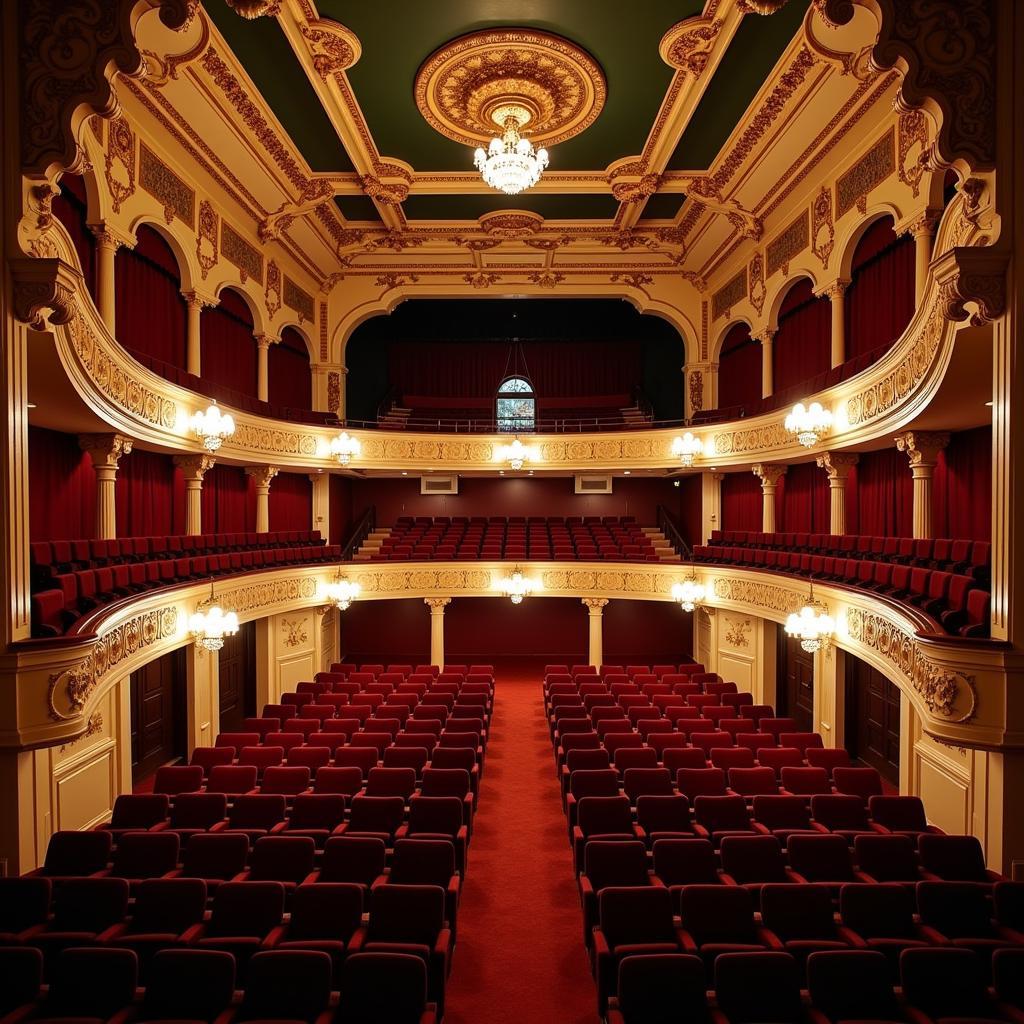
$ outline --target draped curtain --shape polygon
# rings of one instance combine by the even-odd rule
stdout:
[[[910,537],[913,531],[913,487],[911,471],[906,455],[893,448],[861,454],[859,462],[847,482],[848,493],[856,496],[848,500],[848,527],[851,533],[873,536]]]
[[[952,434],[947,448],[940,453],[933,480],[933,525],[935,536],[984,540],[991,540],[992,490],[992,433],[990,424],[976,429]]]
[[[169,456],[138,449],[134,450],[120,460],[115,487],[117,533],[119,537],[138,536],[167,536],[182,533],[185,528],[185,511],[184,480],[176,470]]]
[[[351,482],[346,478],[332,473],[329,482],[329,514],[330,520],[326,532],[322,524],[319,528],[330,544],[345,544],[353,525],[353,499]]]
[[[307,346],[301,335],[292,327],[284,329],[280,343],[271,345],[268,355],[268,401],[275,407],[308,410],[312,408],[311,372]]]
[[[728,332],[723,342],[719,363],[718,385],[719,389],[718,408],[724,408],[746,405],[760,401],[762,394],[762,355],[760,342],[751,338],[749,325],[737,323]]]
[[[760,531],[763,523],[762,508],[762,491],[759,479],[751,473],[740,472],[727,474],[721,484],[722,529],[735,530]]]
[[[95,537],[95,517],[96,495],[95,473],[89,456],[80,449],[76,436],[31,426],[28,433],[29,515],[30,540],[35,541],[80,539]]]
[[[691,546],[702,544],[705,539],[702,535],[702,483],[700,474],[692,474],[683,477],[680,484],[679,507],[678,519],[684,540]]]
[[[851,360],[877,349],[887,349],[900,336],[912,318],[916,303],[916,266],[915,245],[912,235],[896,236],[891,218],[884,218],[873,223],[861,238],[854,252],[850,283],[844,296],[846,359]]]
[[[828,533],[830,529],[830,496],[826,472],[813,462],[791,465],[780,479],[776,495],[777,522],[781,530],[792,532]]]
[[[144,225],[138,229],[135,249],[118,248],[115,258],[115,332],[120,343],[127,349],[145,354],[179,369],[186,369],[187,304],[181,293],[180,275],[175,255],[166,242],[155,230]]]
[[[511,344],[503,342],[458,343],[454,342],[410,342],[396,341],[389,346],[388,357],[390,383],[400,393],[423,395],[463,397],[488,397],[493,395],[502,379],[509,374],[523,371],[523,364],[539,398],[629,393],[642,379],[642,345],[625,342],[595,342],[553,341],[522,342],[518,364]]]
[[[60,193],[53,198],[52,205],[53,213],[68,231],[79,259],[87,288],[95,300],[96,294],[95,260],[96,246],[96,239],[87,223],[87,199],[84,181],[80,175],[65,173],[60,180]]]
[[[230,288],[221,292],[219,306],[204,309],[201,315],[201,366],[203,379],[253,397],[257,397],[257,346],[253,334],[253,322],[251,314],[244,301]]]
[[[240,532],[255,531],[255,482],[239,467],[217,464],[205,474],[202,491],[202,521],[204,533]]]
[[[271,531],[290,530],[311,530],[312,512],[312,485],[307,474],[279,473],[271,483],[269,502],[269,525]]]
[[[816,298],[813,294],[813,287],[810,279],[804,278],[793,285],[783,301],[778,318],[778,329],[773,341],[773,392],[777,393],[829,370],[831,361],[831,304],[827,298]]]

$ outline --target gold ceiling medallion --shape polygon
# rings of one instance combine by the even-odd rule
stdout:
[[[607,92],[604,74],[594,59],[576,44],[554,34],[526,29],[481,30],[452,40],[431,55],[418,71],[413,92],[419,111],[433,128],[451,140],[473,147],[488,144],[513,110],[520,127],[536,145],[552,146],[575,136],[591,125],[603,107]]]

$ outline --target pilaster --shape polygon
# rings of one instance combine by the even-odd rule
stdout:
[[[132,452],[133,440],[117,433],[80,435],[79,446],[89,454],[96,474],[96,532],[98,539],[116,539],[116,476],[120,458]]]
[[[439,666],[443,671],[445,652],[444,619],[445,609],[451,601],[450,597],[423,598],[430,611],[431,640],[430,663]]]
[[[269,401],[269,373],[268,369],[269,357],[269,347],[273,342],[271,338],[263,333],[254,335],[257,345],[257,399],[265,402]]]
[[[909,230],[913,236],[915,244],[915,291],[916,303],[920,304],[924,296],[933,247],[935,232],[942,211],[930,210],[925,211],[910,224]]]
[[[321,536],[329,541],[330,515],[330,473],[320,471],[308,475],[312,485],[312,516],[311,529],[320,532]]]
[[[722,529],[721,512],[721,484],[726,474],[713,472],[702,472],[701,477],[701,513],[702,531],[697,543],[706,545],[710,540],[713,531]]]
[[[607,598],[582,598],[582,603],[588,610],[588,652],[589,664],[598,670],[603,662],[603,611],[609,602]]]
[[[688,421],[699,413],[716,407],[718,392],[717,381],[719,365],[717,362],[700,362],[686,365],[683,369],[685,380],[685,414]]]

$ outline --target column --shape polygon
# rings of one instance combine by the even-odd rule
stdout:
[[[182,292],[187,302],[187,372],[196,376],[201,376],[201,313],[204,307],[212,303],[200,297],[195,290]]]
[[[713,472],[703,472],[701,476],[701,520],[702,524],[700,537],[694,542],[702,545],[709,543],[713,531],[722,529],[721,514],[721,484],[726,474]]]
[[[769,533],[776,531],[775,500],[778,481],[785,474],[787,466],[779,464],[757,464],[752,467],[752,472],[761,480],[763,506],[762,513],[762,532]]]
[[[830,489],[830,532],[834,535],[842,535],[846,533],[846,482],[852,469],[858,461],[859,455],[836,452],[827,452],[817,457],[817,466],[826,470]]]
[[[603,662],[603,610],[608,603],[608,599],[602,598],[583,598],[582,603],[588,610],[589,633],[588,638],[588,662],[597,670]]]
[[[268,336],[258,333],[255,337],[258,349],[257,398],[261,401],[269,401],[268,351],[272,341]]]
[[[98,539],[116,539],[116,508],[115,485],[119,459],[131,452],[133,444],[131,439],[119,434],[92,434],[79,436],[80,447],[89,454],[96,474],[96,534]]]
[[[444,611],[452,599],[449,597],[424,598],[424,603],[430,608],[431,620],[430,663],[443,669],[445,663],[444,636]]]
[[[691,420],[695,414],[717,407],[717,377],[719,365],[717,362],[702,362],[684,366],[686,383],[684,401],[686,420]]]
[[[256,531],[260,533],[269,532],[269,494],[271,482],[280,470],[276,467],[266,466],[248,467],[245,473],[254,479],[256,487]]]
[[[115,267],[116,253],[122,242],[106,225],[102,224],[92,225],[91,229],[97,240],[96,263],[97,308],[111,335],[115,336]]]
[[[186,534],[195,536],[202,535],[202,506],[201,501],[202,485],[205,473],[215,465],[215,460],[207,455],[174,456],[174,465],[183,471],[186,489]]]
[[[908,431],[895,437],[896,447],[908,455],[913,477],[913,536],[919,540],[933,537],[932,516],[932,482],[939,451],[949,444],[949,432]]]
[[[835,368],[843,364],[846,358],[845,320],[845,291],[850,282],[844,279],[838,279],[825,290],[825,294],[829,297],[831,304],[831,367]]]
[[[939,214],[931,210],[927,210],[909,226],[915,242],[915,287],[916,303],[920,304],[924,295],[929,267],[931,260],[934,235]]]
[[[330,474],[323,471],[319,471],[308,475],[312,485],[312,515],[311,530],[318,531],[329,543],[330,511]]]
[[[773,392],[773,341],[777,330],[771,329],[765,329],[759,337],[761,345],[762,361],[762,397],[767,399]]]

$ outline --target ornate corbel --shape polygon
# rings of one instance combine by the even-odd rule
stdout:
[[[817,466],[825,470],[829,480],[844,480],[848,478],[851,471],[859,461],[859,456],[855,453],[833,452],[829,451],[818,456],[816,460]]]
[[[723,25],[723,20],[698,17],[680,22],[669,29],[659,44],[659,51],[662,58],[666,63],[696,78],[700,77],[706,69],[714,49],[715,43]]]
[[[743,14],[753,13],[764,16],[769,16],[778,12],[785,6],[788,0],[738,0],[737,9]]]
[[[301,25],[300,29],[309,49],[314,68],[323,81],[355,65],[361,55],[361,45],[356,35],[342,25],[330,19],[320,18],[310,23]]]
[[[907,455],[911,467],[924,466],[933,466],[937,464],[939,452],[947,447],[950,439],[950,433],[938,431],[908,431],[902,434],[896,435],[894,439],[897,449]]]
[[[1006,311],[1006,288],[1007,256],[986,247],[956,247],[941,255],[931,266],[940,289],[940,300],[943,314],[947,319],[959,322],[969,318],[972,326],[978,326],[996,319]],[[977,312],[968,314],[967,304],[974,304]]]
[[[82,277],[77,270],[58,257],[17,259],[9,261],[14,284],[13,303],[15,318],[36,330],[44,330],[47,324],[60,325],[70,322],[75,313],[74,295]]]
[[[225,3],[241,17],[250,20],[265,16],[276,17],[280,11],[281,0],[225,0]]]

